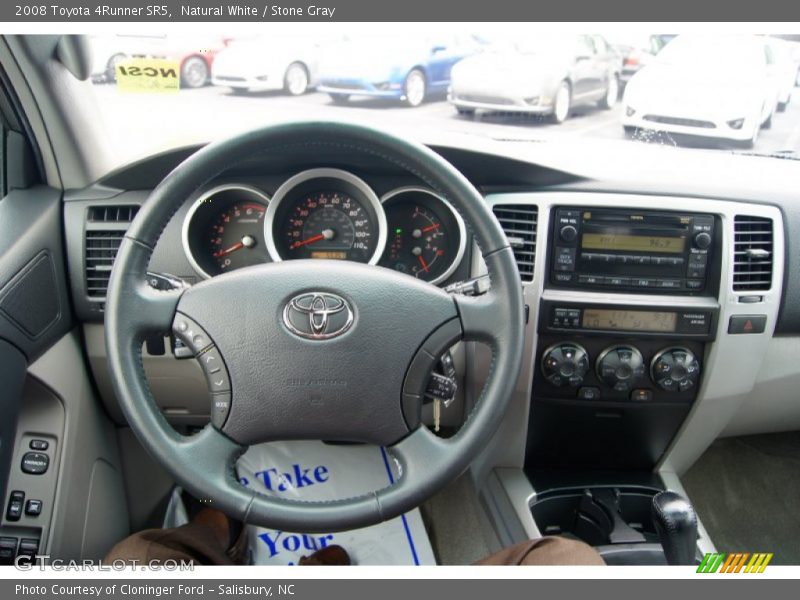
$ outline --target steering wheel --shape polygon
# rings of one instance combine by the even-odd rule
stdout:
[[[128,422],[144,446],[184,488],[234,518],[262,526],[298,532],[337,531],[371,525],[413,509],[463,472],[488,442],[499,425],[516,384],[523,352],[523,303],[519,273],[507,239],[477,189],[445,159],[424,146],[370,128],[334,122],[301,122],[268,127],[205,146],[172,171],[148,197],[119,247],[109,285],[105,321],[107,351],[114,388]],[[213,178],[233,166],[263,154],[314,149],[373,155],[404,169],[450,201],[472,231],[487,266],[492,287],[485,295],[473,297],[450,294],[435,286],[387,269],[347,261],[303,260],[270,263],[237,270],[180,290],[159,291],[146,284],[146,273],[151,254],[164,228],[186,199]],[[234,463],[250,444],[287,439],[343,440],[383,445],[398,463],[401,475],[393,485],[358,497],[324,502],[300,502],[262,494],[238,483]],[[140,354],[146,335],[171,331],[204,360],[221,366],[208,383],[212,388],[212,422],[193,436],[180,435],[161,414],[148,386]],[[434,435],[420,421],[426,381],[439,356],[458,340],[475,340],[491,346],[492,358],[487,381],[473,410],[457,434],[447,440]]]

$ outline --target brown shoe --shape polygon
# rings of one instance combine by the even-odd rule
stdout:
[[[304,566],[317,566],[321,565],[336,566],[344,566],[351,565],[351,561],[349,555],[345,549],[337,545],[331,545],[316,551],[308,557],[304,556],[300,558],[298,564]]]
[[[245,528],[240,521],[232,519],[217,509],[209,507],[204,507],[191,519],[193,523],[203,524],[212,530],[220,545],[234,564],[243,564],[247,547],[247,537]]]

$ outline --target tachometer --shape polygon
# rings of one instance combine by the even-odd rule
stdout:
[[[453,272],[463,257],[465,245],[465,233],[462,219],[445,200],[424,188],[408,187],[395,190],[385,195],[383,199],[389,231],[386,250],[379,264],[429,282],[438,283],[447,279]]]
[[[224,272],[235,269],[265,262],[267,258],[265,245],[260,241],[262,234],[264,217],[267,206],[253,202],[245,202],[234,204],[215,218],[210,225],[208,233],[211,254],[220,272]]]
[[[352,174],[334,169],[314,169],[296,175],[279,188],[267,213],[266,235],[270,254],[274,260],[309,259],[325,259],[346,260],[374,264],[382,252],[386,237],[385,215],[375,194],[364,182]]]
[[[253,187],[237,184],[226,184],[214,188],[202,194],[192,205],[185,218],[183,228],[183,243],[187,258],[197,272],[204,277],[210,277],[239,268],[260,264],[268,261],[263,225],[269,199],[264,193]]]

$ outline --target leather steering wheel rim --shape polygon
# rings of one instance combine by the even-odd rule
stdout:
[[[120,245],[109,284],[105,320],[106,342],[111,376],[116,395],[131,428],[148,451],[187,490],[235,518],[262,526],[298,532],[337,531],[365,526],[396,517],[418,505],[463,472],[496,432],[515,388],[523,353],[524,324],[522,291],[518,270],[506,237],[479,192],[460,172],[428,147],[370,128],[335,122],[301,122],[271,126],[208,145],[185,160],[160,183],[142,207]],[[300,502],[263,494],[239,484],[234,464],[250,442],[306,437],[310,431],[270,432],[264,440],[249,439],[258,433],[247,430],[244,416],[221,430],[210,424],[193,436],[180,435],[163,417],[148,386],[141,359],[142,342],[149,333],[170,331],[176,316],[220,298],[235,286],[245,292],[255,285],[266,291],[271,280],[289,290],[305,278],[303,273],[326,282],[323,287],[356,299],[357,326],[349,343],[371,343],[367,322],[375,308],[362,300],[380,297],[382,302],[392,302],[376,288],[399,290],[410,301],[437,307],[438,321],[424,324],[430,331],[428,338],[407,341],[428,352],[459,339],[486,343],[491,349],[492,360],[488,378],[471,414],[456,435],[447,439],[436,437],[413,416],[415,396],[401,391],[379,405],[389,411],[394,401],[403,405],[404,422],[394,418],[390,427],[364,434],[363,440],[382,444],[398,462],[401,476],[393,485],[359,497],[325,502]],[[203,282],[187,290],[157,291],[145,283],[148,263],[160,235],[173,216],[192,194],[229,168],[266,152],[315,148],[364,153],[384,159],[421,179],[459,211],[481,250],[491,281],[490,291],[478,298],[446,294],[439,288],[381,268],[359,265],[309,264],[332,261],[295,261],[250,267]],[[235,387],[232,408],[253,406],[247,397],[237,400]],[[365,414],[364,402],[346,406],[354,414]],[[264,382],[238,386],[246,392],[269,384]],[[338,280],[354,282],[350,288],[336,288]],[[335,270],[338,279],[326,279],[325,270]],[[293,407],[271,407],[274,416]],[[275,328],[270,335],[283,339],[284,332]],[[273,387],[274,394],[285,393],[284,387]],[[317,347],[297,346],[314,353]],[[285,344],[301,344],[286,337]],[[411,411],[404,403],[411,397]],[[238,373],[232,371],[232,386]]]

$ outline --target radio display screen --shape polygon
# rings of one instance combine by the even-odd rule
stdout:
[[[685,237],[650,236],[610,233],[583,233],[581,249],[617,251],[655,252],[670,253],[683,253],[685,248]]]
[[[671,312],[600,309],[586,308],[583,311],[583,327],[588,329],[609,330],[619,330],[653,332],[676,332],[677,313]]]

